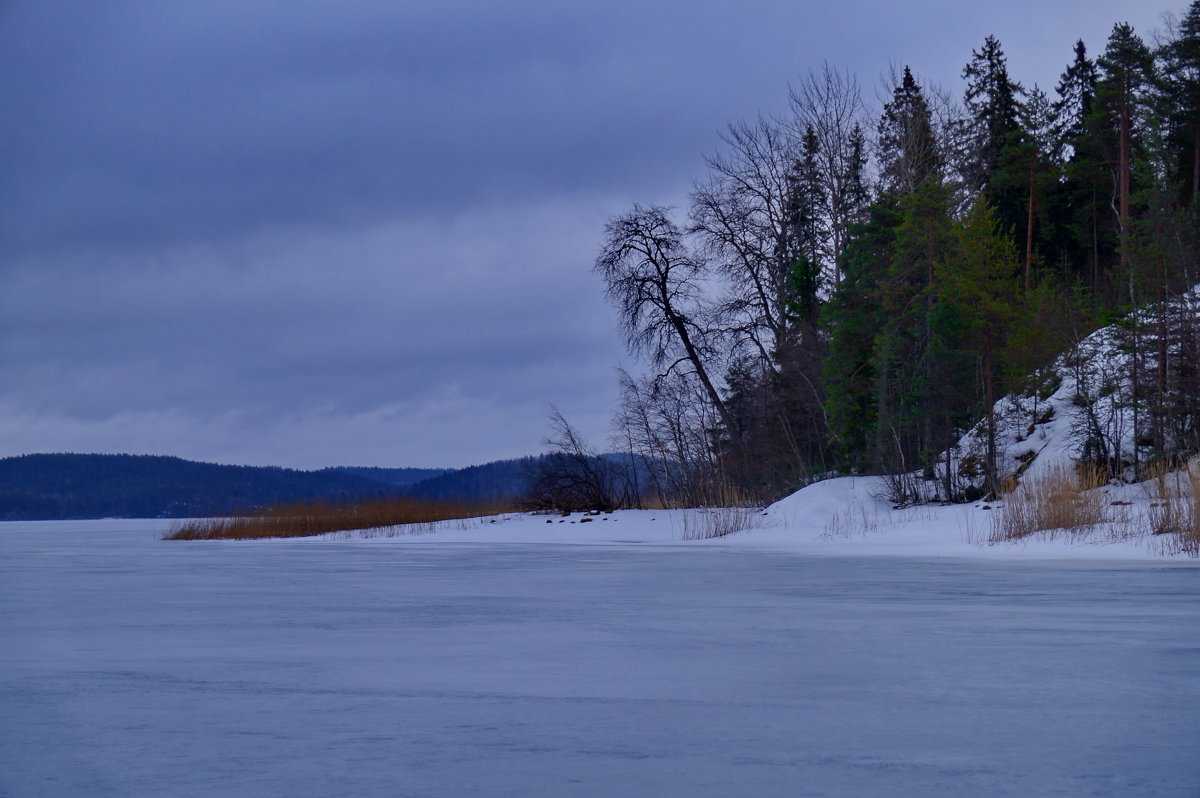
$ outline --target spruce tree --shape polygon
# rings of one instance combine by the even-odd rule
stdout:
[[[823,244],[826,240],[826,225],[822,213],[825,202],[825,196],[819,162],[819,141],[812,127],[808,126],[802,139],[802,154],[787,177],[789,186],[786,210],[785,260],[788,264],[785,309],[784,314],[793,327],[797,324],[804,326],[801,335],[815,336],[818,304],[824,270]]]
[[[1053,103],[1056,154],[1063,164],[1064,180],[1059,192],[1055,229],[1056,249],[1063,254],[1063,261],[1074,266],[1074,276],[1089,285],[1094,295],[1099,295],[1102,285],[1102,272],[1116,244],[1109,213],[1112,183],[1111,172],[1106,168],[1101,128],[1094,113],[1098,75],[1095,63],[1088,57],[1085,43],[1080,39],[1074,46],[1074,59],[1062,74],[1056,88],[1058,99]]]
[[[1008,333],[1020,316],[1023,292],[1019,289],[1017,252],[1009,238],[1003,234],[994,210],[981,198],[956,230],[955,248],[938,277],[938,299],[942,307],[956,309],[952,317],[964,320],[949,341],[936,341],[941,348],[959,356],[946,382],[947,387],[956,387],[956,402],[951,404],[960,414],[954,421],[968,424],[979,415],[985,419],[986,447],[984,470],[988,491],[993,494],[999,491],[997,476],[997,422],[994,412],[995,402],[1009,386],[1004,381],[1007,363]],[[978,375],[978,383],[966,383],[974,375]],[[947,485],[948,494],[954,488]]]
[[[1056,155],[1065,160],[1071,160],[1075,154],[1075,146],[1085,134],[1088,120],[1091,115],[1098,78],[1095,64],[1087,55],[1086,44],[1079,39],[1074,46],[1074,60],[1062,74],[1056,88],[1058,99],[1053,104],[1058,151]]]
[[[866,180],[867,160],[865,135],[860,124],[856,123],[852,128],[849,139],[846,182],[847,186],[847,217],[852,225],[864,221],[867,207],[870,201],[870,191]]]
[[[1009,78],[1005,56],[998,40],[989,34],[981,51],[972,51],[972,60],[964,67],[963,76],[967,81],[964,100],[968,115],[968,143],[971,149],[966,178],[970,187],[980,191],[987,186],[1001,167],[1003,151],[1020,131],[1021,104],[1018,98],[1024,94],[1024,88]]]
[[[890,269],[896,231],[900,223],[900,213],[894,198],[884,197],[866,209],[864,222],[853,226],[845,254],[843,276],[823,314],[822,322],[830,337],[829,353],[824,362],[824,378],[827,394],[826,411],[835,447],[843,468],[852,471],[878,470],[871,444],[875,437],[876,418],[874,346],[876,338],[885,325],[882,297],[882,286]]]
[[[941,366],[930,346],[933,338],[931,313],[936,301],[935,280],[941,262],[954,245],[948,191],[940,181],[929,180],[900,201],[901,222],[897,228],[889,271],[881,287],[882,307],[885,325],[876,339],[875,364],[878,417],[874,444],[876,461],[891,472],[909,471],[921,466],[931,474],[934,458],[946,440],[938,424],[946,412],[940,393]]]
[[[879,125],[880,170],[883,190],[899,196],[911,193],[925,183],[940,175],[944,162],[928,103],[920,86],[912,75],[910,68],[905,66],[900,86],[895,87],[892,100],[885,105]]]

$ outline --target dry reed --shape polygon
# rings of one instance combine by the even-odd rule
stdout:
[[[995,525],[989,539],[991,543],[1019,540],[1040,533],[1042,537],[1065,536],[1072,540],[1083,538],[1104,521],[1104,497],[1098,489],[1105,483],[1104,475],[1096,468],[1089,466],[1074,467],[1064,464],[1051,467],[1038,478],[1025,480],[1005,496],[1003,504],[995,518]]]
[[[1157,536],[1167,536],[1164,548],[1193,556],[1200,556],[1200,460],[1184,468],[1170,470],[1164,465],[1153,467],[1149,483],[1153,488],[1153,493],[1147,509],[1148,523],[1151,533]]]
[[[682,515],[682,540],[704,540],[722,537],[762,525],[762,509],[732,506],[719,506],[686,511]]]
[[[852,505],[841,512],[834,511],[820,537],[825,540],[849,539],[856,534],[869,534],[878,533],[882,526],[879,510],[869,513],[865,504]]]
[[[437,501],[402,497],[396,497],[343,503],[325,502],[303,502],[238,513],[231,517],[186,520],[175,524],[165,539],[172,540],[200,540],[282,538],[311,536],[334,532],[409,525],[426,525],[441,521],[480,517],[507,511],[512,507],[480,502]]]

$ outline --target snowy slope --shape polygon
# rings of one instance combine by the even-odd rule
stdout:
[[[997,420],[997,467],[1000,478],[1016,481],[1041,478],[1056,468],[1078,462],[1090,440],[1103,440],[1113,461],[1120,464],[1126,479],[1134,478],[1134,421],[1132,373],[1135,367],[1129,349],[1131,327],[1138,325],[1144,330],[1154,330],[1157,310],[1152,307],[1126,319],[1124,324],[1114,324],[1092,332],[1043,371],[1032,376],[1027,391],[1006,396],[996,403],[993,413]],[[963,480],[981,485],[982,473],[972,465],[985,462],[987,434],[986,419],[982,419],[949,454]],[[1200,285],[1167,305],[1169,315],[1200,317]],[[1144,355],[1140,368],[1147,382],[1156,367],[1153,352]]]

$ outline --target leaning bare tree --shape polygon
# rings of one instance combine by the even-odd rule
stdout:
[[[687,246],[681,230],[668,218],[666,209],[659,206],[642,207],[636,204],[631,212],[614,218],[607,224],[604,247],[595,264],[595,271],[605,280],[607,297],[618,307],[621,328],[630,351],[647,357],[656,368],[665,368],[659,377],[664,378],[678,371],[695,376],[730,437],[736,437],[737,429],[710,372],[711,363],[715,359],[714,328],[708,324],[699,281],[703,271],[703,263]]]

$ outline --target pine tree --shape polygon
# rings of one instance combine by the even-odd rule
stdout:
[[[928,103],[910,68],[905,66],[900,85],[895,88],[892,101],[885,105],[879,126],[880,169],[883,189],[898,196],[909,194],[925,183],[939,176],[944,163]]]
[[[1048,210],[1057,200],[1060,170],[1054,158],[1055,143],[1053,110],[1045,93],[1035,86],[1028,94],[1028,99],[1021,107],[1020,130],[1010,135],[1002,154],[1002,160],[984,195],[1005,199],[1006,216],[1002,218],[997,207],[991,206],[1002,226],[1008,230],[1024,255],[1024,290],[1027,294],[1033,287],[1035,255],[1039,249],[1048,250],[1054,257],[1055,242]]]
[[[1128,23],[1117,23],[1110,35],[1105,52],[1098,62],[1102,75],[1097,87],[1096,109],[1107,129],[1114,133],[1116,142],[1115,170],[1117,187],[1117,213],[1121,274],[1126,275],[1129,265],[1129,226],[1132,215],[1131,199],[1134,191],[1133,168],[1140,121],[1147,102],[1147,93],[1153,83],[1154,67],[1149,49]]]

